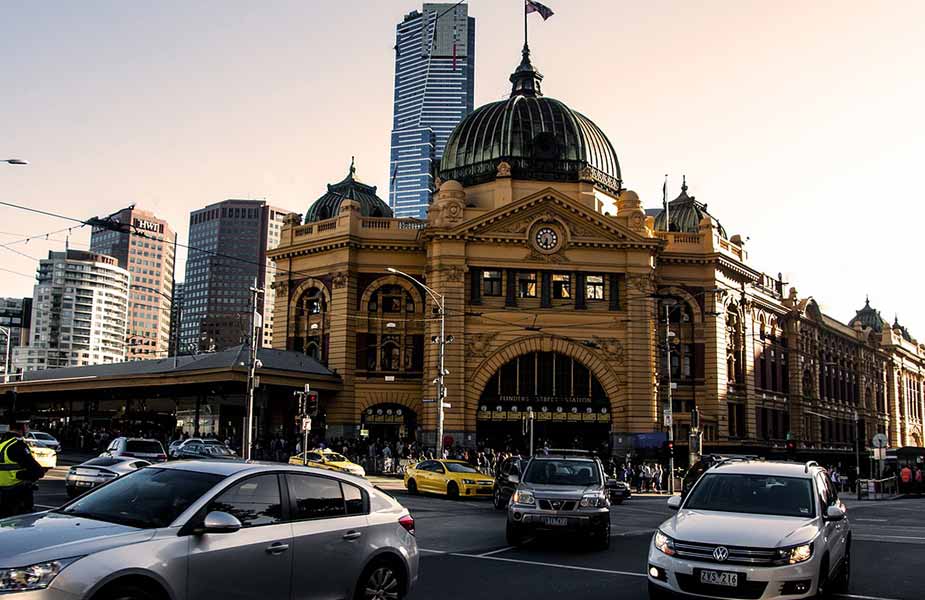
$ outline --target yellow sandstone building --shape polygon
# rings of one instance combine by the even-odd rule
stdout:
[[[303,223],[297,216],[284,224],[280,245],[269,253],[277,266],[275,321],[285,334],[274,336],[274,348],[311,354],[341,377],[341,388],[321,395],[323,417],[315,421],[331,437],[413,438],[432,446],[436,430],[435,386],[440,318],[436,305],[425,288],[389,268],[412,275],[445,299],[447,393],[445,442],[470,447],[524,446],[523,417],[532,408],[537,439],[555,446],[609,447],[618,455],[637,453],[664,440],[670,367],[676,455],[683,456],[696,407],[705,451],[782,452],[789,438],[799,452],[853,456],[855,435],[869,448],[874,433],[885,433],[891,446],[923,446],[925,351],[898,322],[891,326],[867,303],[847,325],[822,313],[813,298],[752,267],[740,236],[730,235],[684,185],[667,212],[648,216],[637,194],[625,188],[616,152],[605,134],[587,117],[543,93],[527,47],[513,76],[511,98],[480,107],[461,121],[446,145],[428,220],[397,219],[373,188],[358,181],[354,168],[310,207]]]

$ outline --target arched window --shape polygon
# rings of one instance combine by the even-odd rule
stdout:
[[[326,352],[329,325],[328,320],[328,303],[325,291],[322,287],[313,286],[304,291],[296,302],[295,313],[295,335],[291,344],[291,351],[302,352],[323,363],[327,360]]]
[[[423,373],[424,341],[424,328],[423,307],[413,290],[394,283],[386,283],[375,288],[365,301],[366,316],[357,321],[357,369],[367,371],[369,376],[378,373],[399,373],[408,376],[419,376]]]

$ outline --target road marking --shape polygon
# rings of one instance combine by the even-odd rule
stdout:
[[[646,577],[646,573],[641,573],[622,571],[602,569],[552,563],[540,562],[500,557],[460,553],[446,553],[452,556],[512,563],[518,564],[549,567],[587,572],[592,572],[605,574],[638,577]]]
[[[448,552],[446,551],[428,549],[418,548],[419,552],[425,553],[438,554],[448,554]]]
[[[861,518],[857,518],[853,520],[855,521],[862,522],[888,522],[888,519],[883,519]]]
[[[854,536],[855,539],[859,539],[863,541],[878,541],[884,539],[907,540],[916,540],[925,541],[925,537],[904,536],[888,535],[871,535],[859,534]]]
[[[834,598],[841,598],[857,600],[895,600],[890,598],[882,597],[868,596],[864,595],[846,594],[834,594]]]
[[[514,549],[514,547],[505,547],[499,549],[483,553],[477,556],[481,557],[485,557],[490,556],[508,551]]]
[[[655,528],[645,529],[633,530],[622,532],[612,533],[610,537],[624,537],[640,535],[651,533],[655,531]]]

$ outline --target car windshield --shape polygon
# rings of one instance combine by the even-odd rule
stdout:
[[[581,461],[564,459],[558,460],[544,459],[531,461],[523,478],[524,482],[533,484],[546,485],[564,485],[585,486],[600,483],[600,473],[596,463],[588,460]]]
[[[209,445],[204,448],[205,453],[217,456],[224,456],[226,457],[235,456],[234,452],[233,452],[228,448],[224,446],[214,445]]]
[[[32,432],[34,438],[38,440],[45,441],[54,441],[55,439],[54,437],[46,433],[40,432]]]
[[[159,528],[168,526],[186,509],[206,492],[222,480],[223,476],[176,469],[145,468],[131,473],[93,491],[57,511],[62,514],[82,517],[140,528]]]
[[[126,443],[126,451],[132,453],[155,454],[163,454],[163,450],[160,443],[156,441],[140,440],[128,440]]]
[[[478,473],[477,469],[474,468],[467,464],[461,463],[448,462],[444,464],[448,471],[456,473]]]
[[[693,489],[684,505],[685,509],[800,517],[814,517],[814,507],[811,480],[807,478],[786,477],[766,475],[717,473],[706,473]]]

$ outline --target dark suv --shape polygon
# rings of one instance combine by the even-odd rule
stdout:
[[[521,475],[523,468],[527,461],[519,456],[514,456],[504,460],[496,470],[493,494],[493,504],[496,509],[501,510],[506,508],[518,484],[510,479],[513,475],[516,481]]]

